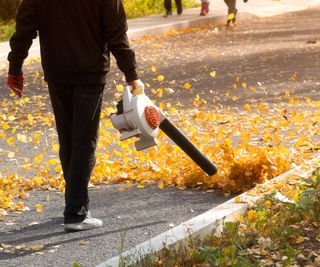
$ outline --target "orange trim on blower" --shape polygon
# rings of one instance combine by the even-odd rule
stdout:
[[[144,114],[147,122],[150,127],[150,128],[155,129],[160,126],[160,115],[156,108],[152,106],[146,106],[144,110]]]

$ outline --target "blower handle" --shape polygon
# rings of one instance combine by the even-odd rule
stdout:
[[[166,118],[161,122],[161,123],[159,127],[162,131],[182,149],[200,168],[210,176],[214,175],[217,171],[217,167],[194,145],[177,127]]]

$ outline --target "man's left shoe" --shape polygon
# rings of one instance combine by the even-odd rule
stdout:
[[[74,231],[80,231],[93,229],[101,227],[103,224],[104,223],[100,220],[92,217],[88,214],[86,218],[81,222],[77,223],[74,223],[64,224],[64,228],[65,230]]]
[[[206,16],[209,11],[209,2],[205,2],[201,3],[201,10],[200,15],[202,16]]]
[[[171,11],[166,11],[166,12],[163,17],[165,17],[165,18],[173,14],[172,13]]]
[[[233,28],[235,24],[236,20],[237,10],[237,8],[234,13],[231,13],[228,15],[228,19],[226,25],[227,28]]]

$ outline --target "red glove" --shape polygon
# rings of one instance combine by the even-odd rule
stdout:
[[[24,82],[23,74],[19,74],[21,75],[8,75],[7,82],[8,85],[11,90],[20,98],[21,98],[23,89],[24,87]]]
[[[145,86],[141,80],[139,79],[137,80],[135,80],[131,82],[129,82],[129,84],[132,88],[131,92],[133,95],[137,95],[145,93],[144,92]]]

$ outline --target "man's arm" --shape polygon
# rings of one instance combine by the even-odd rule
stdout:
[[[127,26],[126,15],[121,0],[103,0],[102,15],[103,30],[104,36],[108,46],[108,48],[117,60],[117,64],[119,68],[125,75],[128,83],[138,79],[138,76],[136,72],[136,65],[135,54],[132,48],[130,48],[128,38],[126,33],[128,28]]]
[[[13,35],[10,40],[11,51],[8,56],[9,66],[9,75],[22,75],[22,67],[24,60],[28,57],[28,52],[32,44],[32,40],[37,37],[38,23],[36,4],[36,0],[23,0],[19,9],[16,19],[16,31]]]

